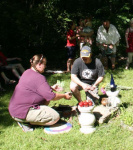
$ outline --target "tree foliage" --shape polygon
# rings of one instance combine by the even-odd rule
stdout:
[[[98,28],[101,24],[101,20],[105,17],[110,18],[112,24],[114,24],[118,29],[121,35],[121,42],[119,48],[119,55],[125,55],[125,41],[124,37],[125,31],[128,26],[128,22],[133,16],[133,2],[130,0],[126,0],[126,2],[123,0],[90,0],[92,1],[84,0],[66,0],[68,1],[60,0],[16,0],[0,0],[0,43],[2,47],[5,54],[12,57],[17,56],[21,57],[26,60],[25,62],[26,64],[31,56],[37,53],[42,53],[46,55],[50,61],[53,60],[63,62],[65,57],[65,51],[66,37],[67,25],[68,21],[72,20],[76,21],[78,17],[83,17],[89,15],[93,16],[93,27],[96,34]],[[93,49],[97,49],[96,47]]]

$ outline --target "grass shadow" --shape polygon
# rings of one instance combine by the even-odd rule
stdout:
[[[11,85],[7,87],[6,86],[6,91],[1,93],[0,94],[1,97],[0,102],[0,107],[1,105],[0,110],[0,125],[5,126],[3,127],[7,127],[13,124],[13,120],[10,115],[8,109],[9,102],[13,91],[15,87],[15,85]]]
[[[132,105],[128,102],[125,102],[121,104],[120,107],[125,108],[127,108]]]

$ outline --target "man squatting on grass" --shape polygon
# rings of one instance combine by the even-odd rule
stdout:
[[[80,54],[80,58],[77,58],[74,63],[72,67],[71,74],[71,79],[70,88],[75,98],[80,102],[82,101],[82,96],[81,98],[80,90],[82,90],[83,89],[86,93],[87,99],[91,99],[94,105],[95,100],[99,99],[98,92],[98,87],[99,83],[101,83],[104,77],[104,68],[100,60],[96,58],[93,58],[92,55],[91,48],[87,46],[84,46],[81,50]]]
[[[72,98],[71,97],[70,93],[60,94],[52,92],[54,91],[52,90],[59,91],[59,86],[56,84],[52,86],[49,85],[46,79],[42,74],[44,71],[46,67],[46,58],[41,54],[33,56],[30,60],[31,66],[31,68],[26,70],[22,75],[20,79],[18,84],[16,85],[15,90],[11,98],[9,105],[9,112],[13,119],[17,121],[19,126],[22,127],[22,128],[24,132],[33,131],[33,127],[30,125],[42,125],[40,126],[48,125],[52,125],[56,123],[60,118],[59,114],[53,109],[47,106],[51,100],[59,100],[63,98],[68,100]]]

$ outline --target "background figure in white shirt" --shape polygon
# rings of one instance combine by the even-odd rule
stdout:
[[[106,69],[108,69],[108,57],[111,57],[112,69],[115,69],[115,64],[116,50],[116,46],[118,46],[119,45],[120,35],[118,31],[114,25],[110,24],[110,21],[108,20],[104,20],[103,23],[104,24],[100,26],[98,30],[96,39],[97,45],[100,49],[102,52],[102,61],[105,68]]]

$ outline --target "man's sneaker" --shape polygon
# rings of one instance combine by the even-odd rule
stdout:
[[[28,123],[23,123],[17,122],[20,127],[21,127],[24,132],[30,132],[34,130],[30,124]]]

